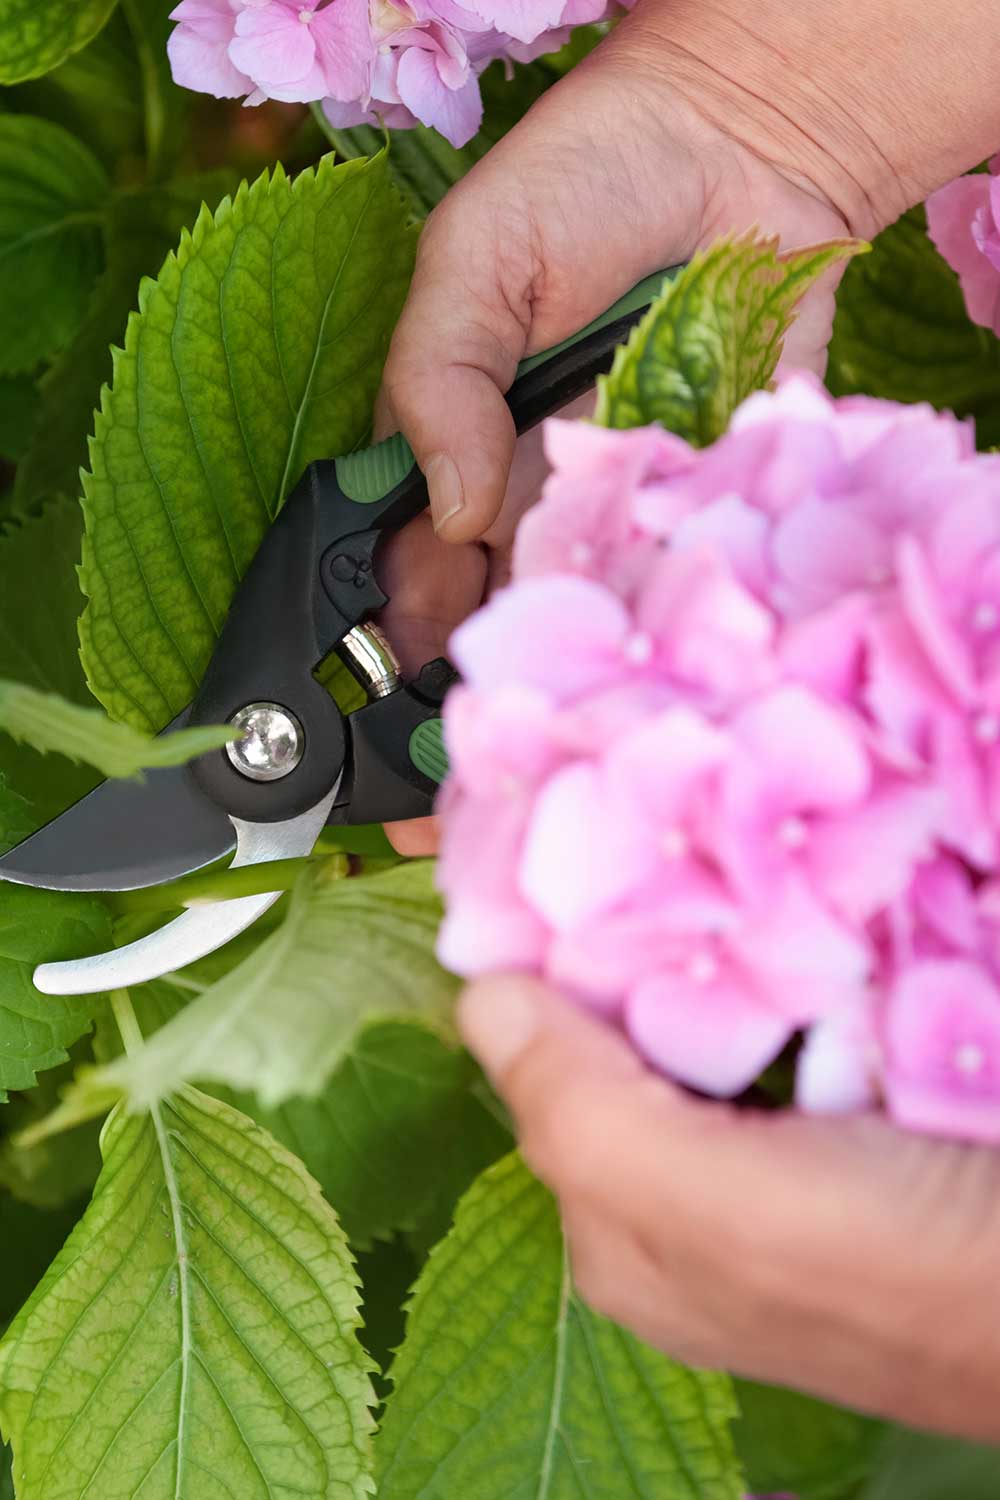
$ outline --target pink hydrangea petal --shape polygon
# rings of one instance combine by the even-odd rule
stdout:
[[[857,998],[864,990],[872,969],[873,954],[868,938],[838,918],[819,901],[803,879],[788,876],[778,888],[761,891],[759,910],[748,912],[746,922],[727,939],[728,946],[744,968],[751,973],[772,1006],[798,1024],[809,1022]]]
[[[784,611],[794,616],[832,606],[844,595],[858,588],[880,585],[891,576],[891,540],[861,515],[819,498],[807,498],[781,518],[775,528],[770,551],[777,578],[774,597]]]
[[[373,65],[373,42],[369,17],[369,0],[334,0],[323,9],[317,11],[311,26],[317,51],[317,59],[323,71],[325,95],[348,101],[367,96],[372,79]]]
[[[959,704],[969,704],[977,696],[974,668],[967,645],[949,620],[945,604],[924,551],[914,538],[905,536],[899,539],[897,550],[897,565],[903,608],[916,637],[946,689]]]
[[[298,7],[287,4],[282,0],[272,0],[268,5],[243,9],[236,18],[234,38],[230,46],[230,56],[235,66],[268,92],[304,80],[314,69],[316,53],[310,26],[300,22]]]
[[[838,817],[818,821],[810,832],[807,856],[809,871],[816,886],[841,914],[853,921],[866,922],[902,895],[909,886],[919,863],[931,857],[943,822],[945,802],[937,787],[900,784],[882,788],[862,805]]]
[[[1000,274],[975,242],[972,226],[977,213],[989,205],[991,188],[990,178],[982,173],[961,177],[932,194],[926,205],[930,237],[942,255],[959,277],[969,317],[975,322],[1000,334]]]
[[[746,1089],[783,1048],[792,1030],[788,1021],[770,1008],[734,973],[724,969],[714,981],[704,982],[673,971],[645,979],[631,994],[624,1009],[628,1034],[643,1055],[659,1069],[682,1082],[716,1096],[729,1097]]]
[[[769,530],[767,517],[735,494],[728,494],[701,506],[678,520],[672,536],[673,546],[680,550],[709,551],[726,556],[738,581],[759,596],[764,596],[770,581],[770,564],[767,545]],[[656,494],[651,488],[637,501],[636,514],[640,521],[651,510],[650,501]]]
[[[524,896],[557,931],[575,929],[637,888],[657,868],[657,850],[644,835],[642,824],[627,816],[608,819],[603,778],[597,768],[580,762],[552,776],[536,800],[519,869],[519,887]]]
[[[872,612],[872,601],[866,593],[853,593],[812,614],[787,623],[778,644],[783,676],[806,685],[833,701],[858,702],[861,693],[866,631]]]
[[[919,963],[901,977],[891,993],[885,1023],[885,1091],[891,1115],[909,1129],[994,1143],[1000,1140],[1000,990],[992,977],[980,965],[957,959]]]
[[[808,1031],[796,1065],[795,1100],[798,1108],[809,1114],[836,1114],[860,1112],[869,1108],[877,1101],[877,1075],[880,1056],[870,1001],[860,1001],[837,1010],[819,1019]]]
[[[423,123],[436,129],[456,148],[463,146],[475,135],[481,124],[483,109],[478,80],[472,73],[460,87],[450,87],[442,78],[435,57],[422,47],[413,46],[406,49],[400,59],[397,74],[397,85],[402,103]]]
[[[787,808],[800,811],[849,807],[865,796],[871,784],[871,762],[857,723],[843,710],[828,703],[804,686],[786,683],[744,708],[734,720],[733,730],[746,755],[746,765],[754,768],[753,778],[760,795]]]
[[[564,0],[475,0],[475,9],[484,21],[517,40],[526,43],[533,42],[542,32],[554,27],[561,21],[564,8]]]
[[[525,581],[500,593],[452,634],[449,650],[452,659],[469,684],[487,691],[511,682],[547,692],[557,704],[612,683],[621,670],[622,646],[630,631],[626,610],[611,592],[587,579],[568,577],[548,577]]]
[[[229,55],[229,36],[214,40],[201,35],[192,27],[180,25],[172,32],[167,44],[168,55],[174,80],[180,87],[207,93],[219,98],[235,98],[247,94],[253,87],[252,80],[235,66]]]

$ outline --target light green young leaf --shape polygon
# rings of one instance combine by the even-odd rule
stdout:
[[[752,392],[768,385],[778,364],[784,338],[800,298],[828,268],[866,249],[859,241],[832,241],[806,249],[780,253],[777,239],[758,239],[753,234],[718,242],[695,255],[685,270],[669,283],[616,356],[610,374],[600,380],[596,420],[606,427],[627,428],[656,422],[697,446],[709,444],[725,431],[734,410]]]
[[[849,267],[840,289],[826,381],[836,395],[860,393],[907,402],[925,401],[976,419],[978,442],[984,448],[1000,445],[1000,340],[968,319],[957,277],[927,236],[924,210],[917,207],[876,238],[871,255]]]
[[[198,996],[137,1054],[117,1061],[93,1075],[96,1085],[122,1087],[136,1108],[146,1107],[185,1081],[208,1081],[254,1092],[267,1107],[295,1096],[315,1096],[347,1053],[362,1022],[376,1018],[409,1014],[434,1020],[448,1014],[458,983],[435,962],[434,945],[441,914],[430,861],[415,861],[373,876],[341,879],[342,861],[336,859],[306,869],[291,897],[284,922],[240,964]]]
[[[421,1244],[432,1245],[448,1230],[456,1202],[479,1172],[511,1148],[511,1134],[490,1109],[488,1089],[469,1054],[447,1044],[424,1026],[407,1021],[372,1024],[361,1031],[324,1089],[315,1099],[290,1099],[280,1107],[263,1111],[252,1099],[235,1101],[304,1161],[336,1210],[354,1248],[363,1248],[398,1231],[417,1232]]]
[[[485,1172],[459,1205],[454,1230],[432,1253],[416,1285],[409,1310],[407,1336],[391,1373],[395,1385],[376,1446],[379,1500],[453,1500],[459,1496],[490,1500],[650,1500],[739,1500],[744,1488],[727,1427],[737,1411],[727,1376],[685,1370],[585,1308],[572,1289],[556,1204],[515,1155]]]
[[[87,1213],[0,1345],[0,1426],[13,1448],[19,1500],[78,1500],[85,1494],[170,1500],[274,1500],[298,1495],[323,1500],[361,1500],[370,1493],[370,1365],[358,1342],[357,1277],[337,1219],[302,1166],[255,1124],[225,1105],[187,1089],[146,1117],[113,1114],[103,1134],[104,1169]]]
[[[90,601],[81,626],[82,651],[91,686],[114,717],[157,731],[190,700],[203,672],[238,582],[289,489],[308,460],[353,448],[365,438],[386,348],[409,280],[415,241],[383,157],[335,166],[328,158],[290,183],[279,167],[199,219],[153,283],[144,283],[122,350],[115,353],[113,387],[103,393],[85,484],[87,529],[81,580]]]
[[[0,534],[0,678],[9,678],[82,704],[92,703],[78,655],[77,620],[83,603],[76,578],[82,535],[82,514],[79,504],[65,500],[47,504],[41,512]],[[88,791],[97,779],[91,769],[82,769],[63,756],[46,756],[0,733],[0,775],[6,779],[9,790],[28,800],[31,816],[30,827],[21,829],[20,837],[51,818]],[[5,822],[0,804],[0,831]]]
[[[87,44],[105,23],[115,6],[117,0],[46,0],[42,5],[36,0],[5,0],[0,13],[0,84],[11,84],[46,73]]]
[[[790,1390],[739,1380],[734,1382],[741,1418],[733,1426],[734,1443],[747,1475],[748,1487],[756,1494],[788,1491],[801,1500],[853,1500],[860,1485],[872,1471],[875,1455],[886,1429],[881,1422]]]
[[[110,187],[104,169],[88,148],[61,127],[45,119],[18,115],[0,115],[0,329],[0,372],[28,371],[71,339],[83,317],[101,262],[100,218]]]
[[[112,374],[111,345],[121,341],[143,277],[156,274],[184,227],[195,222],[203,201],[214,206],[233,185],[232,173],[220,171],[172,180],[153,189],[117,194],[107,210],[105,229],[105,268],[94,289],[87,314],[76,335],[40,379],[36,438],[18,466],[14,491],[15,508],[22,511],[52,493],[77,494],[80,468],[87,462],[87,440],[103,384]],[[77,615],[84,605],[82,597],[75,602]],[[74,595],[79,591],[74,577]]]
[[[157,739],[126,724],[113,722],[101,709],[84,707],[24,685],[0,679],[0,731],[42,752],[56,751],[101,770],[108,777],[132,777],[147,769],[175,766],[218,748],[235,738],[235,732],[228,726],[200,726],[182,729]]]

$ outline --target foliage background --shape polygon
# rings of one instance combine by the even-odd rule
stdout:
[[[2,889],[0,914],[0,1327],[14,1322],[0,1350],[0,1425],[19,1455],[0,1448],[0,1499],[81,1500],[83,1495],[365,1495],[376,1480],[383,1500],[524,1497],[736,1500],[745,1488],[794,1491],[803,1500],[982,1500],[1000,1493],[996,1452],[905,1432],[788,1392],[682,1369],[589,1312],[573,1294],[554,1205],[517,1159],[503,1110],[449,1028],[454,982],[432,960],[437,910],[429,867],[396,863],[376,830],[323,841],[269,920],[208,961],[128,995],[51,1001],[32,987],[33,963],[123,943],[173,914],[188,889],[99,900]],[[420,218],[598,36],[582,31],[563,55],[484,80],[484,131],[460,152],[422,128],[384,141],[370,129],[332,132],[298,106],[246,109],[176,90],[164,56],[171,0],[9,0],[0,11],[0,645],[0,677],[155,731],[191,696],[236,583],[270,519],[307,460],[364,444],[387,340],[405,293]],[[957,285],[912,212],[847,270],[831,352],[829,386],[951,406],[975,418],[982,446],[1000,443],[1000,343],[967,321]],[[47,820],[94,784],[92,768],[0,733],[0,849]],[[638,342],[604,390],[605,420],[663,420],[704,440],[726,420],[708,392],[670,390],[639,378]],[[722,261],[708,261],[695,315],[710,322],[733,312]],[[642,335],[662,376],[684,332],[664,310]],[[767,378],[777,325],[768,326],[751,385]],[[73,719],[55,715],[57,742],[80,750]],[[143,1112],[101,1118],[123,1091]],[[383,1402],[385,1416],[373,1450],[369,1404]],[[199,894],[232,890],[218,874]]]

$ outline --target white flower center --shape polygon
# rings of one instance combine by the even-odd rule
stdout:
[[[688,853],[690,846],[689,838],[682,828],[676,825],[667,829],[661,838],[660,845],[663,854],[670,860],[680,859]]]
[[[975,1043],[967,1042],[956,1046],[953,1056],[954,1065],[958,1071],[967,1076],[973,1076],[982,1072],[986,1061],[985,1054],[982,1047]]]
[[[690,961],[687,968],[688,977],[695,983],[706,985],[712,982],[717,978],[719,971],[718,962],[712,954],[703,951],[694,955]]]
[[[626,660],[632,664],[638,666],[648,664],[653,654],[654,645],[651,637],[646,632],[636,632],[628,637],[623,644],[622,652]]]
[[[984,633],[994,630],[1000,621],[1000,611],[992,602],[984,601],[977,605],[973,613],[973,625],[975,630]]]
[[[304,9],[299,12],[299,21],[304,24],[308,24],[313,20],[315,13],[313,9]]]
[[[593,560],[594,551],[591,545],[582,541],[578,541],[570,548],[569,559],[574,567],[583,568],[588,566]]]
[[[976,740],[982,744],[993,744],[1000,738],[1000,719],[996,714],[984,713],[977,716],[973,722],[973,733]]]
[[[808,828],[806,822],[799,816],[791,815],[781,820],[777,832],[779,842],[787,849],[794,850],[802,848],[808,840]]]

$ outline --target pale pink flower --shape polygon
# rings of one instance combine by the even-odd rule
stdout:
[[[228,56],[238,69],[253,79],[259,95],[289,102],[305,102],[326,96],[347,100],[368,96],[372,74],[373,52],[367,0],[329,0],[323,5],[304,0],[253,0],[238,14]]]
[[[990,175],[978,173],[961,177],[935,192],[926,202],[929,235],[940,253],[958,275],[969,318],[1000,336],[1000,175],[1000,156],[990,163]]]
[[[177,22],[168,42],[168,54],[175,82],[183,87],[225,98],[243,96],[253,91],[253,80],[238,69],[229,56],[229,47],[234,37],[237,17],[243,7],[243,0],[183,0],[171,13],[171,19]]]

